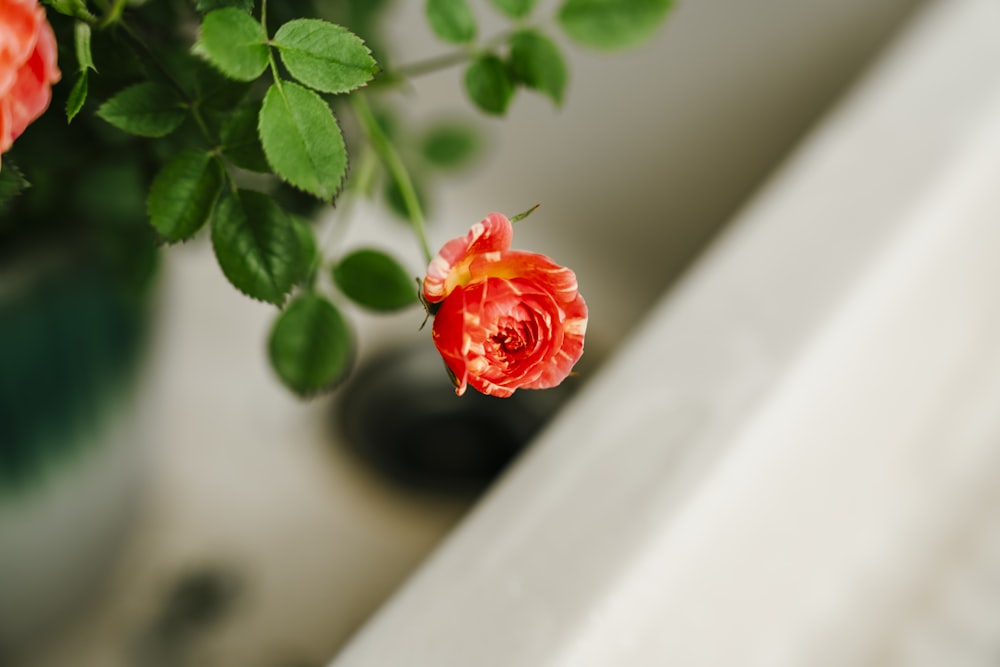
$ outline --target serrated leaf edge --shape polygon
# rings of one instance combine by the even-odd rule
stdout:
[[[287,291],[283,292],[280,299],[276,301],[267,300],[255,295],[251,294],[231,281],[222,266],[222,263],[219,258],[216,244],[214,238],[214,226],[210,231],[211,243],[214,257],[219,268],[229,285],[245,296],[256,302],[268,304],[283,309],[288,302],[295,286],[294,281]],[[213,216],[211,222],[214,223],[217,216],[217,209],[221,202],[217,198],[216,205],[213,209]],[[229,193],[233,196],[238,196],[238,193]]]
[[[273,167],[267,154],[266,149],[264,151],[265,157],[274,174],[282,181],[294,189],[317,198],[324,202],[330,203],[336,200],[342,191],[350,173],[351,167],[351,161],[350,154],[346,149],[345,143],[345,153],[346,157],[344,173],[341,177],[340,182],[336,184],[333,194],[328,198],[319,196],[318,194],[308,190],[289,181]],[[343,132],[338,119],[331,109],[331,114],[341,136],[342,141],[344,141]],[[260,119],[263,115],[259,113],[257,128],[258,138],[261,142],[262,148],[264,143],[260,130]],[[314,89],[302,86],[311,93],[322,99]],[[277,82],[271,85],[278,86],[289,83],[288,81],[281,81],[281,85]]]
[[[374,66],[371,72],[371,77],[366,81],[352,88],[334,91],[316,88],[292,75],[298,83],[310,89],[329,94],[343,94],[366,87],[377,75],[383,71],[381,66],[373,56],[371,49],[362,38],[345,27],[322,19],[296,19],[281,25],[269,44],[277,49],[283,63],[288,67],[282,54],[284,50],[295,51],[308,54],[308,52],[285,45],[280,42],[280,33],[286,26],[295,21],[314,21],[333,26],[355,37],[361,44]],[[356,68],[334,60],[339,65],[352,69]]]

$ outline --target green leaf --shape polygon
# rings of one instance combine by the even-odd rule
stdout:
[[[269,338],[269,355],[272,366],[283,383],[296,394],[304,397],[334,386],[348,374],[353,360],[354,352],[353,336],[340,312],[330,301],[314,293],[308,293],[295,298],[277,318]]]
[[[384,312],[398,310],[418,303],[415,278],[401,266],[395,259],[381,251],[373,249],[359,249],[347,255],[332,269],[332,276],[335,283],[343,293],[356,303],[368,309]]]
[[[280,305],[298,278],[303,275],[303,253],[298,235],[290,219],[269,196],[253,191],[241,190],[236,193],[225,196],[218,204],[212,223],[212,243],[219,265],[227,279],[240,291],[254,299]]]
[[[482,142],[479,133],[469,126],[452,123],[445,123],[430,128],[422,138],[421,149],[424,158],[433,165],[440,168],[453,169],[465,166],[473,159],[480,148]]]
[[[444,41],[452,43],[463,43],[471,41],[475,38],[477,29],[474,16],[466,0],[427,0],[425,8],[427,18],[432,29],[437,36]]]
[[[91,25],[83,21],[76,21],[74,28],[74,44],[79,70],[83,72],[89,69],[96,71],[91,49]]]
[[[493,5],[508,16],[516,19],[525,17],[533,10],[537,0],[491,0]]]
[[[87,98],[88,92],[88,74],[87,70],[83,70],[79,74],[76,81],[71,89],[66,102],[66,108],[67,122],[71,122],[82,108]]]
[[[567,70],[566,65],[556,44],[546,36],[534,30],[525,30],[512,35],[510,42],[510,64],[514,77],[525,85],[550,97],[557,106],[561,105],[567,81]]]
[[[657,29],[671,7],[673,0],[566,0],[560,8],[557,18],[559,23],[571,38],[583,46],[608,50],[633,46],[650,37]]]
[[[147,82],[136,84],[123,90],[104,103],[97,111],[98,116],[117,128],[129,133],[146,137],[162,137],[168,135],[182,123],[186,115],[186,111],[170,89],[160,84]]]
[[[87,8],[84,0],[47,0],[45,3],[60,13],[69,16],[89,21],[93,21],[97,19]]]
[[[321,259],[312,224],[307,219],[297,215],[289,215],[299,242],[302,254],[302,273],[295,280],[295,284],[303,284],[312,278],[313,270],[317,263]]]
[[[228,7],[212,11],[205,15],[202,23],[200,39],[194,46],[194,51],[206,59],[228,77],[242,81],[252,81],[259,77],[269,65],[269,48],[267,44],[267,36],[262,25],[244,10],[233,7]]]
[[[483,111],[490,114],[501,115],[505,113],[513,96],[514,88],[506,65],[496,55],[488,54],[479,57],[470,64],[465,73],[465,85],[466,91],[473,103]]]
[[[254,0],[197,0],[196,5],[196,10],[203,14],[214,10],[226,8],[236,8],[249,13],[253,10]]]
[[[16,197],[30,186],[28,182],[20,171],[12,162],[7,161],[0,170],[0,213],[4,213],[9,207]]]
[[[147,209],[153,226],[166,241],[175,242],[190,238],[208,222],[223,183],[223,174],[219,163],[208,153],[194,149],[184,149],[168,161],[153,180],[147,201]]]
[[[263,149],[271,166],[278,175],[292,185],[327,201],[332,200],[340,188],[346,174],[347,154],[342,135],[330,108],[317,93],[292,82],[284,81],[272,85],[265,96],[261,110],[258,129]]]
[[[279,28],[272,42],[279,50],[282,61],[292,76],[305,85],[325,93],[344,93],[364,85],[378,72],[378,66],[362,40],[345,28],[320,19],[298,19],[287,22]]]
[[[202,60],[195,60],[193,77],[195,93],[200,107],[204,109],[222,111],[228,113],[244,99],[251,88],[253,83],[233,80],[227,77],[214,67]]]
[[[237,108],[228,115],[221,129],[221,138],[224,155],[237,167],[260,173],[269,173],[271,170],[263,151],[257,132],[257,128],[261,104],[257,102],[252,102]]]

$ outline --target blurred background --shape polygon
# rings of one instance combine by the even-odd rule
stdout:
[[[479,119],[463,96],[458,68],[422,77],[396,99],[416,125],[444,116],[472,119],[482,127],[489,149],[472,171],[435,183],[430,195],[431,245],[445,241],[494,209],[511,214],[538,203],[542,208],[518,228],[514,246],[540,251],[575,269],[592,314],[582,374],[563,389],[506,404],[452,396],[416,310],[381,318],[357,314],[361,345],[356,376],[334,395],[303,403],[290,396],[271,375],[263,349],[273,309],[238,296],[222,276],[204,239],[162,252],[147,340],[136,348],[136,376],[113,395],[114,416],[86,425],[85,443],[37,479],[7,483],[0,498],[0,663],[28,667],[186,665],[304,666],[325,664],[471,508],[495,476],[634,329],[650,306],[665,293],[925,2],[905,0],[819,2],[692,0],[681,2],[651,42],[622,54],[594,54],[564,42],[571,75],[565,106],[557,110],[543,97],[520,94],[504,120]],[[397,63],[419,60],[446,50],[425,27],[421,2],[396,0],[382,25]],[[422,272],[416,244],[384,206],[362,204],[344,238],[345,245],[377,242],[408,258],[414,274]],[[485,35],[504,25],[485,2],[473,2]],[[64,328],[47,318],[15,336],[15,347],[37,332]],[[14,385],[5,387],[3,415],[23,414]],[[127,315],[113,315],[113,332],[132,341]],[[0,287],[20,279],[19,267],[7,263]],[[110,335],[95,324],[91,336],[97,346]],[[452,448],[420,434],[445,432]],[[86,297],[73,293],[57,297],[81,304]],[[553,13],[555,3],[543,3],[539,14]]]

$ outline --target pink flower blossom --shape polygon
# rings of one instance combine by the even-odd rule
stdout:
[[[433,327],[434,342],[452,375],[458,395],[463,394],[468,385],[487,395],[508,397],[518,388],[539,389],[557,386],[568,376],[583,352],[588,313],[584,300],[579,293],[575,274],[544,255],[509,249],[513,235],[512,225],[504,215],[493,213],[471,228],[467,234],[447,242],[429,265],[423,284],[423,298],[429,304],[438,304]]]
[[[0,153],[6,152],[25,129],[46,110],[51,100],[51,85],[58,81],[61,75],[57,65],[57,49],[54,35],[43,10],[36,0],[0,0]]]

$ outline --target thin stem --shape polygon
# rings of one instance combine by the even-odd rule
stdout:
[[[372,147],[382,160],[398,187],[425,259],[429,263],[433,257],[426,235],[424,216],[414,186],[407,170],[394,146],[382,130],[374,116],[367,101],[362,93],[355,93],[350,96],[351,105],[363,128]]]
[[[284,98],[284,91],[276,58],[273,50],[269,45],[268,52],[268,64],[271,71],[273,80],[275,85]],[[267,0],[262,0],[260,23],[266,38],[268,34],[267,21]]]
[[[516,223],[526,218],[532,214],[536,210],[540,207],[540,204],[535,204],[530,208],[509,218],[511,223]]]
[[[348,183],[348,187],[337,199],[334,211],[320,237],[317,246],[320,252],[316,254],[320,260],[326,255],[325,251],[335,244],[344,233],[348,224],[353,218],[352,213],[358,194],[365,194],[374,176],[378,158],[371,146],[365,146],[357,160]]]
[[[484,51],[490,51],[506,43],[514,31],[505,31],[494,36],[477,47],[469,47],[400,66],[386,72],[389,79],[408,79],[442,70],[471,60]]]
[[[126,0],[115,0],[108,8],[105,4],[105,12],[98,24],[98,28],[104,28],[118,21],[121,17],[126,5]]]
[[[461,50],[399,66],[388,73],[397,78],[408,79],[438,71],[471,60],[476,53],[469,50]]]

